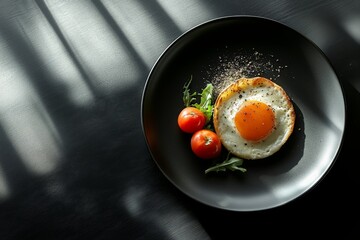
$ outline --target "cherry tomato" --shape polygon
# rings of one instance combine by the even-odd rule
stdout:
[[[191,148],[195,155],[203,159],[211,159],[219,156],[221,152],[222,147],[220,139],[218,135],[214,132],[205,128],[194,133],[191,139]]]
[[[180,113],[178,117],[178,124],[181,130],[187,133],[193,133],[201,129],[205,126],[206,121],[206,117],[203,112],[202,112],[198,109],[194,107],[185,107]]]

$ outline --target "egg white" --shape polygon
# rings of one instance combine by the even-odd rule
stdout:
[[[216,133],[218,134],[225,148],[233,154],[239,157],[247,159],[260,159],[265,158],[275,153],[283,146],[293,131],[295,119],[295,114],[293,106],[287,94],[280,86],[265,78],[253,78],[251,79],[240,79],[241,83],[237,82],[220,93],[215,104],[214,111],[214,125]],[[275,118],[275,127],[271,134],[264,139],[256,142],[247,140],[242,137],[237,129],[234,119],[236,114],[244,102],[254,100],[265,103],[273,110]]]

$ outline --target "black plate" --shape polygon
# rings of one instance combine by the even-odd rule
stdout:
[[[341,145],[345,126],[345,104],[342,88],[332,67],[322,51],[312,42],[297,32],[278,22],[264,18],[249,16],[231,16],[208,21],[188,31],[173,42],[162,54],[150,72],[143,93],[141,114],[143,130],[150,153],[163,174],[179,189],[190,197],[207,205],[223,209],[238,211],[251,211],[267,209],[280,206],[297,198],[316,185],[325,175],[334,163]],[[246,161],[243,166],[249,170],[245,173],[235,172],[204,175],[204,170],[211,163],[202,161],[194,156],[190,149],[190,136],[181,132],[177,125],[177,117],[183,106],[182,99],[182,87],[189,78],[193,77],[192,89],[199,91],[208,82],[219,83],[228,79],[235,78],[244,74],[249,77],[260,75],[271,79],[285,89],[294,103],[297,116],[295,129],[287,143],[274,155],[266,160]]]

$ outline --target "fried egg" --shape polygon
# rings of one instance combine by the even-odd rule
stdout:
[[[218,135],[223,145],[230,153],[241,158],[254,160],[269,157],[280,149],[285,143],[293,132],[295,121],[295,111],[292,103],[289,97],[283,88],[266,78],[259,77],[253,78],[242,78],[231,84],[219,93],[215,102],[213,119],[215,131]]]

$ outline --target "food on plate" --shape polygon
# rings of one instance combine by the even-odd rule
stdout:
[[[218,135],[213,131],[213,121],[212,121],[214,105],[213,94],[214,87],[210,82],[203,88],[201,93],[194,92],[190,92],[190,86],[192,79],[191,77],[190,80],[184,84],[183,91],[183,99],[184,107],[178,116],[178,123],[179,127],[183,132],[192,134],[190,144],[192,152],[200,159],[216,160],[218,162],[222,149],[222,144]],[[243,163],[243,159],[238,158],[228,153],[227,158],[219,163],[214,164],[205,170],[205,174],[212,172],[219,172],[228,170],[246,172],[246,168],[240,167]],[[204,115],[205,120],[203,119],[202,114]],[[199,130],[195,131],[194,130],[199,128]]]
[[[215,132],[209,129],[212,125],[213,103],[213,85],[209,83],[202,89],[201,93],[193,92],[190,91],[190,86],[192,79],[191,77],[190,80],[184,84],[183,91],[183,99],[184,107],[178,116],[178,126],[183,132],[192,134],[190,145],[194,154],[200,158],[205,159],[214,159],[220,155],[222,146],[219,138]]]
[[[181,130],[187,133],[193,133],[197,131],[202,129],[205,125],[206,121],[206,117],[204,113],[198,109],[194,107],[185,107],[180,113],[178,117],[178,124]]]
[[[190,93],[190,85],[192,81],[192,77],[184,84],[183,89],[183,103],[185,108],[188,107],[192,107],[196,108],[205,114],[206,120],[205,124],[208,124],[212,118],[213,110],[213,84],[209,83],[203,88],[201,93],[194,92]]]
[[[210,167],[205,170],[205,174],[206,174],[210,172],[221,172],[229,170],[231,171],[235,171],[246,172],[247,170],[246,168],[242,167],[244,160],[240,158],[233,156],[229,151],[225,160]]]
[[[218,95],[214,105],[213,120],[214,128],[224,147],[232,154],[238,157],[252,160],[265,158],[270,156],[279,150],[285,143],[293,132],[295,121],[295,111],[291,101],[288,95],[283,88],[265,77],[255,77],[253,78],[241,78],[227,87]]]
[[[213,159],[219,156],[221,152],[222,145],[220,140],[217,134],[214,132],[205,128],[194,133],[191,138],[191,148],[195,155],[200,158],[203,159]]]

